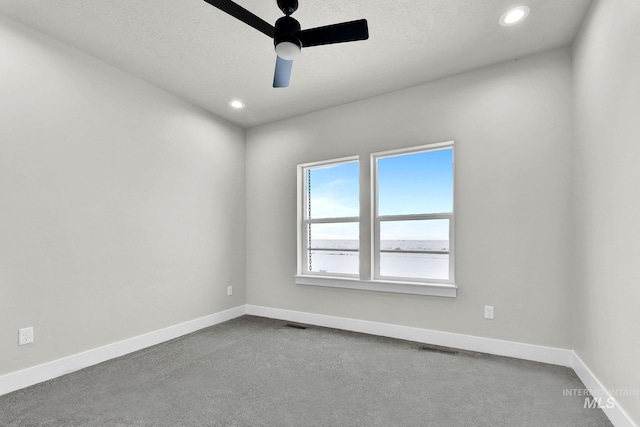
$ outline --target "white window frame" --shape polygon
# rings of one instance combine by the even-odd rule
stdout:
[[[380,219],[377,215],[377,159],[397,155],[408,154],[454,147],[454,140],[401,149],[370,153],[368,162],[363,162],[360,156],[352,156],[297,165],[297,273],[295,277],[295,284],[303,285],[330,287],[386,292],[445,297],[457,297],[457,287],[454,277],[455,270],[454,241],[454,223],[455,207],[452,214],[395,215],[382,217],[382,220],[450,219],[450,269],[449,280],[379,277],[379,268],[379,237]],[[360,175],[359,189],[360,217],[329,218],[307,221],[305,217],[306,197],[305,177],[304,170],[309,167],[329,166],[358,160]],[[317,222],[360,222],[359,252],[360,264],[360,276],[329,273],[305,272],[307,248],[306,225]],[[362,217],[370,219],[370,226],[364,231]],[[369,200],[368,205],[363,205],[362,200]]]
[[[350,274],[325,272],[310,272],[305,268],[308,264],[309,245],[307,227],[312,224],[349,223],[360,223],[360,216],[350,217],[310,218],[306,218],[306,212],[308,197],[306,189],[306,177],[305,170],[311,168],[335,166],[343,164],[356,162],[360,167],[359,156],[351,156],[338,159],[314,162],[298,165],[298,220],[299,224],[298,233],[298,263],[297,276],[319,276],[349,278],[358,278],[360,274]],[[361,257],[361,248],[359,247],[357,256]]]
[[[453,141],[448,141],[415,147],[385,151],[371,154],[371,189],[373,210],[371,222],[372,226],[371,265],[371,276],[376,280],[407,281],[419,283],[453,285],[455,284],[455,243],[454,235],[455,225],[454,218],[455,208],[453,204],[451,212],[442,213],[379,215],[378,167],[378,161],[381,159],[448,149],[453,149]],[[420,220],[436,220],[444,219],[449,220],[449,271],[449,280],[433,279],[427,279],[385,276],[380,275],[380,234],[381,222]],[[453,183],[453,192],[455,201],[455,183]],[[425,253],[435,253],[437,252],[425,251]],[[456,176],[454,171],[452,179]]]

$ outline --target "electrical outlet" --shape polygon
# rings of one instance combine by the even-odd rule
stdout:
[[[227,296],[231,296],[233,293],[233,291],[232,286],[227,286]]]
[[[484,306],[484,318],[487,319],[494,319],[494,307],[492,306]]]
[[[34,338],[33,327],[27,327],[29,328],[25,328],[19,329],[19,340],[18,344],[21,345],[29,344],[33,342]]]

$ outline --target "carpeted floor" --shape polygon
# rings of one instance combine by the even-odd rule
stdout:
[[[463,352],[455,354],[425,350],[421,344],[311,326],[301,329],[289,327],[285,321],[246,316],[138,352],[0,397],[0,426],[7,426],[401,426],[536,426],[611,426],[601,409],[584,409],[584,396],[564,396],[563,390],[585,388],[574,372],[567,368],[508,358]]]

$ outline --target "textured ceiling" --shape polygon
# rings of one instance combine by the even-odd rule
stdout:
[[[302,56],[295,61],[290,88],[272,89],[275,55],[271,39],[200,0],[0,0],[0,12],[24,23],[244,127],[248,127],[373,96],[503,61],[572,44],[592,0],[462,0],[300,0],[300,7],[294,16],[304,29],[363,18],[368,19],[370,40],[303,49]],[[274,0],[238,0],[236,2],[272,24],[281,15]],[[517,26],[501,27],[497,21],[504,11],[517,4],[530,5],[531,12],[527,20]],[[236,112],[226,105],[233,98],[241,99],[248,107]]]

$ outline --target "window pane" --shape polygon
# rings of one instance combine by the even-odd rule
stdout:
[[[439,219],[437,220],[381,221],[380,226],[380,276],[423,279],[432,279],[449,280],[449,219]]]
[[[359,216],[359,174],[358,161],[305,169],[305,194],[306,200],[305,219],[350,217]]]
[[[309,246],[307,249],[307,265],[304,266],[307,272],[333,273],[344,274],[352,274],[357,275],[359,272],[359,227],[358,223],[345,223],[309,224],[307,229]]]
[[[383,158],[378,158],[378,215],[397,215],[453,212],[453,148],[444,149]]]

